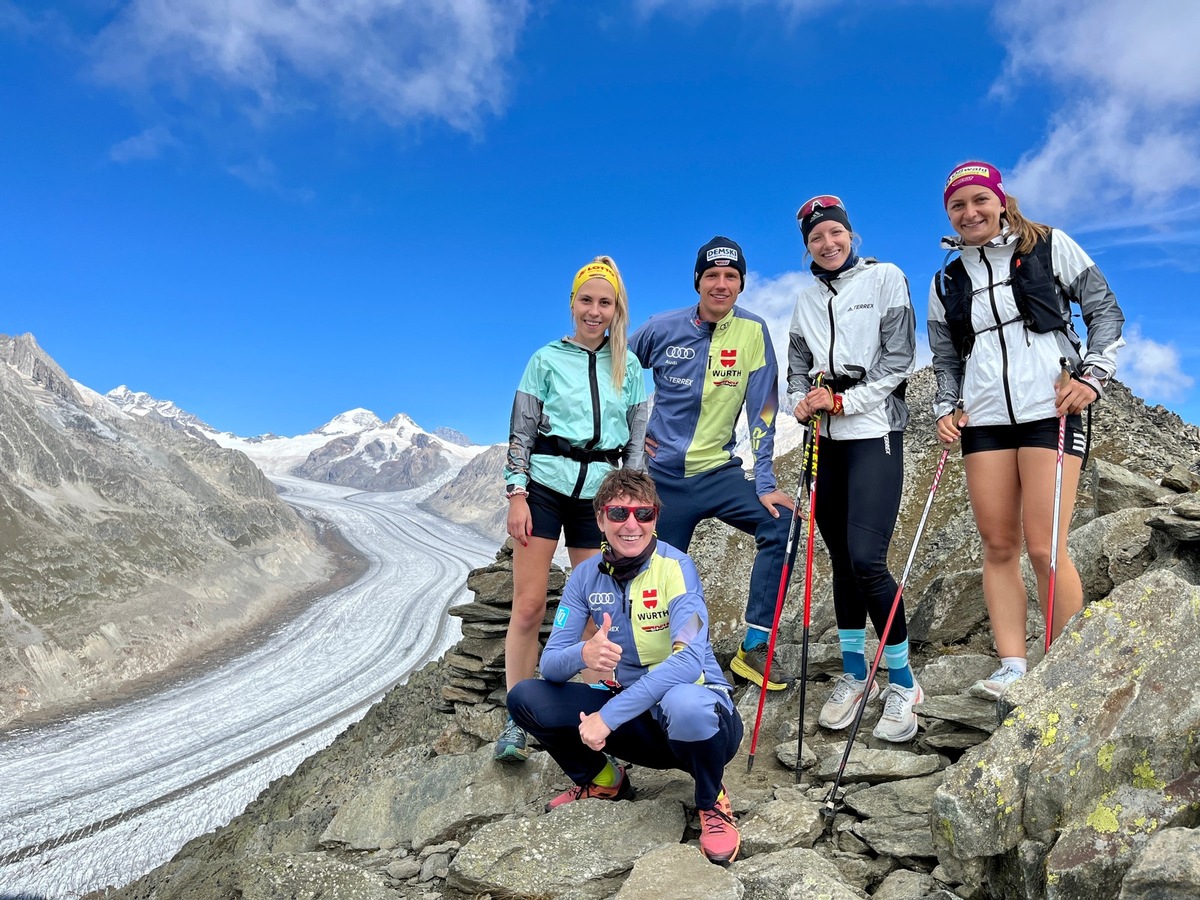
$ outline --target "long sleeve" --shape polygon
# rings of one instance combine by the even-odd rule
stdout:
[[[927,321],[927,331],[936,380],[936,390],[933,405],[933,412],[935,420],[952,412],[955,404],[962,395],[962,383],[964,364],[956,351],[950,330],[946,323],[944,306],[936,291],[936,275],[930,286]]]
[[[778,411],[778,366],[769,333],[764,323],[762,327],[763,349],[764,357],[760,365],[750,373],[745,401],[745,409],[751,448],[755,456],[754,469],[757,495],[762,496],[776,490],[777,486],[773,468],[773,454],[775,431],[775,421]]]

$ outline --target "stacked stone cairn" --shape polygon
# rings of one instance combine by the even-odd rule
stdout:
[[[446,654],[445,661],[449,671],[449,682],[441,689],[442,711],[453,712],[462,731],[488,741],[493,740],[502,728],[507,715],[504,703],[506,694],[504,646],[513,600],[512,543],[510,538],[497,553],[492,564],[470,571],[466,585],[474,595],[474,601],[450,609],[449,614],[462,620],[463,639]],[[547,610],[540,633],[540,641],[543,646],[549,633],[566,578],[560,566],[551,565],[547,591]]]

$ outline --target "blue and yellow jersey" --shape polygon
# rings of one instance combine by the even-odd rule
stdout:
[[[623,689],[609,700],[600,711],[606,724],[614,729],[653,707],[672,685],[697,682],[715,688],[729,688],[709,642],[707,610],[696,567],[688,555],[660,541],[647,563],[631,581],[622,586],[603,569],[601,555],[592,556],[573,570],[564,591],[539,667],[547,681],[565,682],[584,669],[582,635],[588,619],[601,626],[605,612],[612,617],[608,638],[622,647],[622,658],[614,675]]]
[[[647,435],[659,444],[655,456],[647,459],[649,469],[678,477],[687,477],[715,469],[730,461],[735,443],[735,428],[740,412],[745,405],[754,459],[756,491],[760,496],[777,488],[772,466],[775,420],[778,409],[778,366],[766,323],[759,317],[736,306],[720,321],[712,324],[699,319],[696,305],[653,316],[631,336],[628,344],[644,368],[652,369],[655,391]]]

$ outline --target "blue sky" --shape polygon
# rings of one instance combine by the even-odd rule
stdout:
[[[1124,306],[1129,324],[1118,376],[1145,397],[1200,423],[1200,317],[1196,312],[1200,215],[1200,3],[1166,0],[833,3],[820,0],[616,0],[605,4],[508,0],[80,0],[52,5],[0,1],[0,333],[31,333],[73,378],[101,392],[121,384],[176,402],[222,431],[304,433],[354,406],[457,428],[479,442],[504,441],[513,390],[532,350],[570,330],[567,297],[573,271],[600,252],[615,257],[629,286],[633,320],[692,302],[695,249],[719,232],[743,244],[752,274],[742,301],[768,317],[781,346],[794,294],[809,276],[793,214],[802,200],[825,191],[843,196],[864,253],[897,263],[909,276],[922,332],[930,275],[941,261],[941,185],[952,164],[976,156],[997,163],[1026,214],[1071,232],[1102,268]]]

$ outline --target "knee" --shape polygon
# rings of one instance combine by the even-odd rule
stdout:
[[[995,565],[1002,565],[1011,564],[1019,560],[1021,545],[1019,539],[1013,536],[981,535],[982,539],[985,561]]]
[[[659,703],[665,717],[667,737],[673,741],[692,742],[708,740],[718,733],[718,724],[714,705],[721,700],[711,689],[695,684],[683,684],[669,688]]]
[[[792,513],[785,508],[779,507],[780,514],[778,518],[771,517],[768,512],[766,520],[756,529],[756,541],[759,549],[766,547],[785,547],[791,523]]]
[[[540,595],[536,594],[524,596],[515,593],[510,622],[510,629],[522,634],[536,634],[545,619],[547,603],[544,591]]]
[[[1040,574],[1044,574],[1049,572],[1051,557],[1051,547],[1047,544],[1036,546],[1032,545],[1028,547],[1028,554],[1032,565],[1036,573]]]
[[[524,727],[528,728],[531,719],[528,713],[540,705],[539,695],[542,690],[543,682],[535,678],[529,678],[521,681],[508,691],[506,701],[508,711],[513,720]]]

